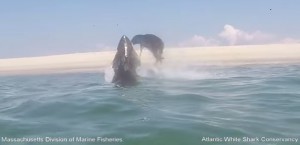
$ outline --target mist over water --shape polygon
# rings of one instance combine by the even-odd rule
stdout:
[[[0,137],[98,137],[121,138],[123,142],[98,142],[86,143],[54,142],[46,144],[81,144],[141,144],[176,145],[223,144],[298,144],[291,142],[223,142],[206,142],[201,139],[205,137],[279,137],[283,138],[290,137],[300,138],[300,89],[300,65],[282,64],[278,65],[251,65],[229,66],[169,66],[161,67],[143,66],[137,72],[141,76],[139,85],[126,88],[119,88],[110,83],[113,76],[113,70],[109,67],[102,73],[80,73],[0,77]],[[34,143],[2,143],[7,144],[29,145]]]

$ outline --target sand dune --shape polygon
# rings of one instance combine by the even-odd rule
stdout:
[[[300,44],[273,44],[271,45],[259,45],[237,46],[200,47],[186,48],[165,48],[164,55],[165,59],[163,65],[168,66],[202,65],[230,65],[272,63],[300,63]],[[60,55],[36,57],[6,59],[0,59],[0,75],[26,74],[53,73],[71,72],[94,71],[101,71],[110,66],[116,51],[106,51],[104,52],[80,53]],[[149,52],[145,51],[142,56],[142,65],[149,65],[153,64],[154,60],[152,56]]]

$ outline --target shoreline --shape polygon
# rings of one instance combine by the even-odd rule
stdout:
[[[164,67],[177,67],[189,65],[233,65],[256,64],[269,64],[292,63],[300,63],[300,44],[271,44],[269,45],[252,45],[230,46],[221,46],[199,47],[169,48],[165,48],[164,53],[164,57],[165,59],[162,65]],[[106,67],[110,67],[116,51],[104,51],[98,52],[79,53],[58,55],[33,57],[17,58],[0,59],[0,75],[34,74],[54,73],[73,72],[79,72],[104,71]],[[142,66],[153,66],[154,60],[150,52],[145,49],[141,58]]]

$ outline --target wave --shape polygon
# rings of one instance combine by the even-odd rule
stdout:
[[[148,66],[144,66],[137,69],[137,71],[138,75],[143,78],[154,78],[159,79],[178,80],[200,80],[210,78],[216,77],[211,72],[203,70],[202,71],[198,69],[195,67],[170,67],[158,67],[154,66],[146,67]],[[112,68],[111,67],[107,67],[104,71],[104,77],[106,82],[111,82],[114,75],[114,72]]]

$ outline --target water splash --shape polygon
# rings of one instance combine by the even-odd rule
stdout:
[[[112,81],[114,74],[113,68],[110,66],[106,68],[105,67],[104,73],[104,77],[105,81],[109,83],[112,82]]]

